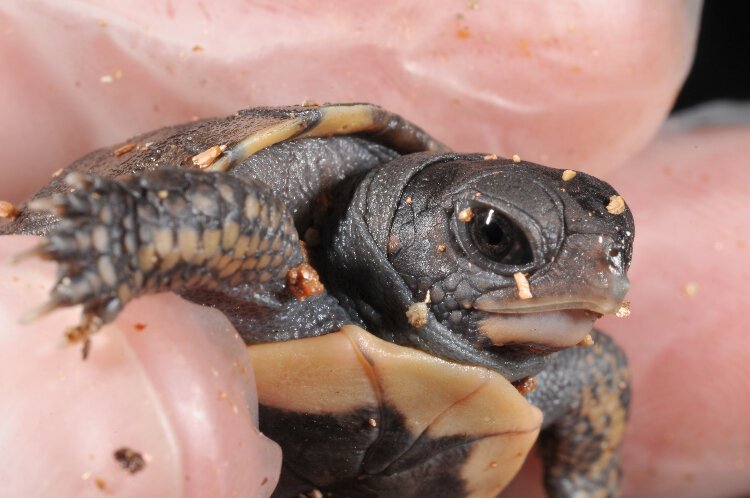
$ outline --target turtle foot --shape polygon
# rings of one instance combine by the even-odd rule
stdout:
[[[73,190],[30,203],[29,209],[50,211],[62,220],[54,230],[38,247],[18,256],[17,260],[32,256],[59,263],[57,281],[51,292],[49,301],[24,317],[29,321],[63,306],[83,305],[83,318],[80,324],[65,333],[70,342],[84,342],[84,357],[90,335],[103,325],[113,320],[130,300],[140,295],[165,291],[184,292],[195,288],[248,299],[253,296],[277,293],[285,290],[287,270],[303,260],[296,231],[290,214],[262,185],[243,181],[224,173],[212,173],[179,169],[162,169],[119,180],[111,180],[79,173],[69,174],[65,181]]]

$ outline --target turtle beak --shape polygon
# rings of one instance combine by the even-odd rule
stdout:
[[[492,346],[502,346],[510,344],[531,344],[555,350],[573,346],[581,342],[591,332],[594,322],[602,315],[585,309],[562,309],[560,310],[523,313],[488,313],[483,315],[478,324],[478,330],[481,334],[490,339]]]
[[[478,330],[496,346],[517,343],[530,343],[556,348],[570,347],[582,341],[590,331],[596,319],[605,314],[615,314],[620,310],[630,285],[612,241],[609,237],[589,234],[572,234],[567,237],[554,262],[542,271],[530,276],[528,280],[532,298],[520,299],[516,287],[507,287],[484,295],[475,301],[474,308],[479,313]]]

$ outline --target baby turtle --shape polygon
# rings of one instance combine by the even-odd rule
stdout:
[[[59,276],[48,303],[38,313],[62,306],[83,305],[83,320],[67,334],[71,340],[85,340],[136,296],[168,290],[224,311],[248,345],[258,381],[261,430],[284,448],[282,475],[274,496],[495,497],[517,472],[538,435],[550,496],[609,496],[618,495],[620,443],[630,398],[625,356],[607,336],[591,329],[598,316],[617,312],[629,286],[626,273],[632,254],[633,219],[625,204],[616,214],[606,209],[616,192],[597,178],[490,155],[453,153],[413,124],[372,104],[343,105],[251,109],[226,117],[160,129],[88,155],[69,165],[20,210],[3,231],[47,236],[32,254],[59,262]]]

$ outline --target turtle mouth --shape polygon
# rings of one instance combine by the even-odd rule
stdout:
[[[533,349],[540,348],[552,351],[575,346],[585,339],[592,329],[595,321],[610,311],[607,304],[576,301],[569,302],[516,304],[510,307],[498,307],[486,302],[475,308],[481,316],[477,324],[478,331],[490,341],[492,347],[512,345],[526,345]]]
[[[602,314],[586,309],[563,309],[559,310],[519,313],[487,313],[478,323],[478,331],[490,340],[492,346],[503,346],[511,344],[522,344],[542,346],[551,350],[561,349],[573,346],[579,343],[591,332],[594,323]]]
[[[612,299],[601,302],[595,301],[571,300],[566,300],[544,301],[540,300],[518,301],[508,304],[489,299],[480,301],[475,304],[474,309],[481,311],[490,312],[494,314],[527,314],[544,312],[582,310],[587,311],[601,315],[616,313],[621,304],[621,300]]]

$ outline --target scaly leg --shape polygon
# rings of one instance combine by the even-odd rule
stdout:
[[[595,343],[591,346],[581,346],[562,351],[553,355],[544,371],[537,376],[537,389],[528,395],[528,400],[542,409],[545,419],[539,442],[541,455],[545,466],[545,486],[551,497],[619,497],[620,469],[619,449],[628,413],[630,394],[629,374],[624,354],[612,339],[602,333],[594,331],[592,335]]]
[[[113,320],[129,300],[140,295],[169,290],[180,292],[201,289],[231,298],[269,306],[280,305],[280,296],[289,297],[290,288],[296,290],[300,299],[323,291],[315,286],[314,270],[306,267],[292,218],[284,206],[261,184],[244,181],[224,173],[211,173],[181,169],[161,169],[118,181],[74,173],[65,180],[74,188],[72,192],[32,202],[31,209],[49,209],[62,218],[60,225],[43,243],[25,255],[34,255],[59,262],[58,278],[47,303],[26,316],[31,319],[62,306],[83,304],[83,317],[80,325],[69,330],[67,336],[72,342],[83,341],[85,358],[89,336],[104,324]]]

